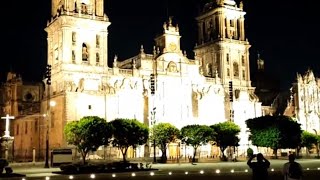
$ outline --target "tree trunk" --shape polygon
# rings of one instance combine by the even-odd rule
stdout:
[[[224,151],[225,151],[227,147],[220,147],[220,149],[222,153],[222,158],[221,156],[222,161],[226,161],[226,155],[225,157]]]
[[[126,148],[121,148],[121,150],[123,157],[123,162],[127,162],[126,159],[126,155],[128,148],[129,147],[124,147]]]
[[[194,147],[194,152],[192,160],[192,164],[193,162],[194,164],[196,155],[197,149],[197,147]]]
[[[279,149],[273,149],[273,154],[275,155],[275,159],[278,159],[277,150]]]
[[[83,160],[83,165],[87,164],[86,163],[86,156],[88,152],[82,151],[81,153]]]
[[[166,163],[167,161],[167,147],[165,146],[164,148],[162,145],[161,149],[162,155],[161,154],[161,159],[162,163]]]
[[[296,150],[296,157],[299,158],[299,155],[301,148],[299,145]]]

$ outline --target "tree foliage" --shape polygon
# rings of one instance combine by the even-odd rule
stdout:
[[[195,162],[195,159],[197,148],[202,145],[206,144],[213,139],[212,134],[213,136],[213,129],[205,125],[186,125],[188,126],[184,126],[181,130],[181,140],[189,146],[189,145],[193,147],[194,148],[194,152],[192,160],[192,162]]]
[[[317,135],[314,134],[306,131],[303,131],[301,135],[301,147],[305,147],[309,150],[312,149],[313,145],[317,144],[318,139]]]
[[[301,129],[300,124],[295,121],[290,117],[286,116],[263,116],[258,118],[248,119],[246,122],[247,126],[250,130],[250,137],[249,137],[252,142],[252,144],[257,146],[264,147],[269,147],[273,149],[276,155],[276,151],[281,148],[285,149],[288,148],[297,148],[301,142]]]
[[[140,122],[135,119],[116,119],[110,122],[113,128],[113,140],[112,142],[113,146],[117,147],[121,150],[123,157],[123,161],[126,162],[126,157],[127,151],[130,146],[134,148],[138,145],[142,145],[146,143],[148,139],[149,135],[149,131],[147,126],[144,124]]]
[[[96,151],[96,150],[99,146],[108,144],[110,139],[112,135],[112,131],[110,127],[106,121],[104,119],[97,116],[86,116],[77,121],[73,121],[66,124],[64,131],[67,143],[71,144],[76,146],[78,150],[81,153],[83,160],[84,165],[87,154],[91,151]]]
[[[213,129],[214,135],[213,133],[213,138],[220,149],[222,153],[223,157],[225,157],[224,150],[229,146],[238,146],[238,144],[240,140],[238,136],[238,135],[240,131],[241,130],[239,126],[232,122],[228,121],[224,122],[223,122],[209,126]]]
[[[156,124],[152,129],[152,134],[150,138],[153,141],[155,141],[156,146],[158,146],[162,152],[162,156],[161,158],[164,163],[167,159],[166,152],[168,144],[175,141],[175,140],[179,138],[180,134],[180,132],[178,128],[169,123],[158,123],[160,124]],[[151,142],[153,143],[155,142]]]

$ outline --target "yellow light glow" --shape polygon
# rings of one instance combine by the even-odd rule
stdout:
[[[50,101],[49,103],[51,107],[52,107],[56,106],[56,102],[54,101]]]
[[[95,177],[95,174],[91,174],[90,177],[92,179],[96,178]]]

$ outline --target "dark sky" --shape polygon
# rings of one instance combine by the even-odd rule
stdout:
[[[251,72],[254,73],[256,68],[256,55],[258,51],[265,62],[267,72],[281,80],[283,87],[287,87],[294,81],[297,72],[302,73],[309,68],[314,69],[316,76],[320,71],[319,60],[320,44],[318,43],[320,39],[318,7],[310,0],[299,1],[295,0],[244,0],[244,8],[247,13],[246,17],[246,34],[252,46],[250,52]],[[201,0],[139,0],[135,1],[105,0],[105,11],[112,23],[109,29],[109,60],[113,60],[114,54],[118,55],[120,60],[137,54],[142,43],[147,53],[151,53],[155,35],[162,33],[162,25],[169,15],[174,17],[174,21],[180,25],[181,43],[182,49],[187,51],[189,58],[193,58],[192,50],[197,36],[196,26],[194,18],[198,11],[197,6]],[[41,81],[46,61],[46,34],[44,30],[47,21],[50,17],[51,0],[38,0],[36,1],[10,1],[2,5],[4,11],[1,12],[2,21],[0,30],[2,53],[0,64],[0,80],[4,79],[7,71],[11,69],[21,74],[23,79],[27,81]]]

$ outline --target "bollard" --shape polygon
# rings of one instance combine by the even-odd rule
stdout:
[[[35,160],[36,154],[35,147],[33,147],[33,162],[32,160],[33,164],[35,164]]]

